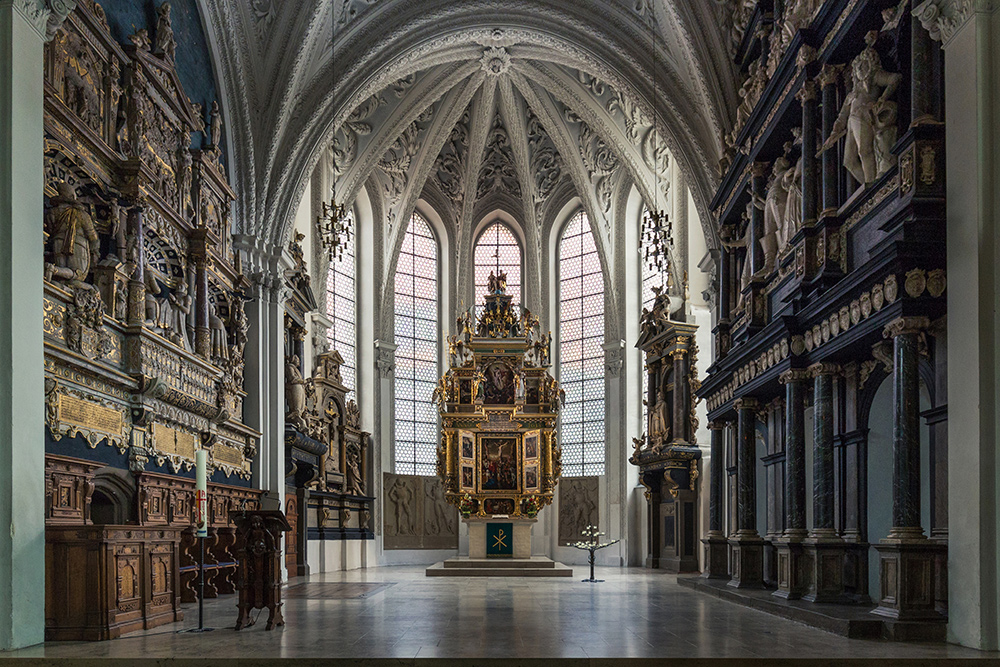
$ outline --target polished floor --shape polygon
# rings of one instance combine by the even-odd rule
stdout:
[[[301,585],[285,600],[285,627],[265,632],[266,611],[255,626],[236,633],[232,628],[236,619],[235,596],[206,601],[206,625],[217,629],[203,634],[175,632],[197,626],[197,605],[187,606],[184,622],[99,643],[51,643],[9,654],[4,657],[149,658],[379,658],[773,658],[995,658],[999,656],[945,644],[903,644],[869,640],[849,640],[677,586],[675,576],[638,569],[597,568],[603,583],[582,583],[585,568],[577,566],[571,579],[427,578],[422,567],[390,567],[315,576],[290,582]]]

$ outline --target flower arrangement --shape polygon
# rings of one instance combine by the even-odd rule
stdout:
[[[571,544],[570,546],[583,550],[589,551],[590,578],[581,581],[588,582],[599,582],[604,580],[596,580],[594,576],[595,558],[595,552],[599,549],[610,546],[620,541],[617,539],[602,544],[598,539],[606,533],[598,531],[597,526],[589,525],[580,533],[584,539]]]
[[[542,506],[537,496],[533,495],[528,495],[522,501],[522,512],[529,517],[535,517]]]
[[[467,491],[466,493],[459,498],[458,508],[461,514],[467,518],[475,508],[475,501]]]

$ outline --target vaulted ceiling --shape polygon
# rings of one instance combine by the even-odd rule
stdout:
[[[699,0],[362,0],[200,0],[221,75],[231,133],[233,175],[242,194],[237,216],[242,232],[276,245],[282,241],[308,178],[325,148],[335,146],[338,198],[350,202],[364,187],[378,184],[385,212],[387,254],[398,241],[399,228],[420,197],[442,202],[461,236],[481,213],[501,207],[522,221],[530,234],[554,193],[572,188],[609,239],[611,194],[621,184],[634,184],[646,202],[652,202],[670,155],[685,174],[703,221],[708,221],[707,202],[716,183],[715,168],[735,95],[734,75],[726,57],[719,2]]]

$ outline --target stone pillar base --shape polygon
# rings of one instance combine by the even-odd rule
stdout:
[[[733,548],[732,576],[728,585],[737,588],[763,588],[763,558],[764,540],[754,531],[741,531],[728,541]]]
[[[878,593],[879,605],[872,613],[899,621],[942,620],[946,617],[936,608],[936,589],[935,572],[941,570],[935,567],[936,560],[947,555],[947,545],[921,537],[884,538],[875,547],[879,553],[880,567],[880,589]]]
[[[802,598],[808,591],[811,565],[802,545],[805,535],[786,535],[774,541],[777,552],[777,581],[778,589],[773,595],[790,600]]]
[[[812,536],[803,541],[803,547],[808,561],[809,576],[808,589],[802,599],[812,602],[848,602],[844,589],[844,570],[846,554],[845,544],[841,538],[830,536]]]
[[[702,576],[711,579],[729,579],[728,556],[728,541],[722,533],[717,531],[711,531],[707,537],[701,540],[705,547],[705,568]]]

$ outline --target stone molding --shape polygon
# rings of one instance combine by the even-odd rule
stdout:
[[[826,375],[836,376],[842,372],[842,368],[840,365],[832,363],[817,363],[808,367],[809,376],[813,378]]]
[[[995,12],[1000,8],[1000,3],[996,0],[925,0],[912,10],[912,15],[918,19],[923,27],[928,31],[932,39],[941,42],[945,47],[952,38],[971,18],[975,14],[987,14]]]
[[[795,382],[803,382],[811,378],[812,376],[809,369],[792,369],[779,374],[779,382],[782,384],[787,384]]]

